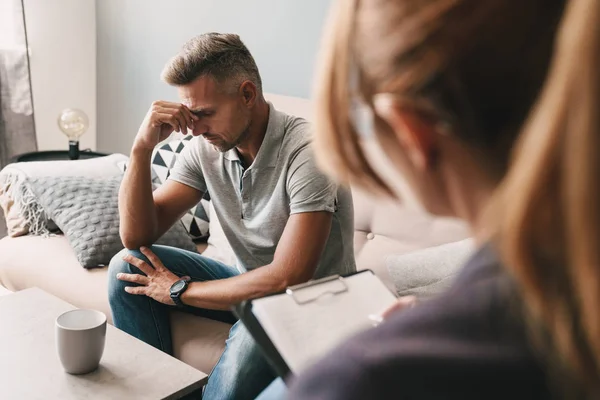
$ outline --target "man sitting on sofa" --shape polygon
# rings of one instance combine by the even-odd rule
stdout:
[[[169,308],[176,307],[216,319],[235,322],[229,308],[241,301],[270,294],[313,278],[354,272],[352,199],[349,190],[337,187],[316,168],[310,145],[309,125],[305,120],[279,112],[263,98],[260,76],[253,57],[237,35],[209,33],[190,40],[179,54],[168,63],[162,76],[166,82],[177,87],[182,103],[159,101],[153,103],[137,134],[119,195],[121,237],[127,249],[112,258],[109,271],[109,298],[115,326],[168,353],[172,353]],[[232,328],[223,354],[210,377],[203,396],[208,399],[253,399],[275,378],[249,334],[238,321]],[[199,202],[205,191],[209,191],[219,221],[237,259],[236,265],[225,265],[192,252],[151,244],[189,209]],[[153,193],[151,182],[150,159],[155,146],[175,131],[185,133],[189,129],[195,136],[179,157],[168,181]]]

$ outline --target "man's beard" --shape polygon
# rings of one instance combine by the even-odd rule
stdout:
[[[249,120],[246,126],[238,136],[236,140],[232,142],[225,142],[214,144],[213,145],[219,152],[224,153],[236,147],[248,137],[251,123],[251,120]]]

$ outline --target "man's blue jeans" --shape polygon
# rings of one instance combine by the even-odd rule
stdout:
[[[232,313],[224,311],[206,310],[189,307],[184,311],[234,324],[226,342],[226,348],[219,361],[211,373],[202,398],[209,400],[220,399],[253,399],[275,379],[275,375],[260,352],[255,342],[241,322],[237,322]],[[122,330],[167,353],[173,354],[169,313],[174,307],[164,305],[146,296],[128,294],[123,288],[136,284],[117,280],[116,275],[121,272],[143,274],[135,267],[121,259],[128,252],[135,257],[148,261],[140,251],[123,250],[112,259],[109,268],[109,300],[115,326]],[[155,245],[150,248],[170,271],[179,276],[190,276],[193,281],[201,281],[223,279],[239,275],[238,271],[234,268],[194,253],[170,247]]]
[[[279,378],[271,383],[255,400],[283,400],[286,398],[288,391],[287,387],[283,379]]]

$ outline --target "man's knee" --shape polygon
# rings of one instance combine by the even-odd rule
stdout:
[[[145,259],[141,252],[137,250],[133,250],[123,249],[112,258],[109,264],[109,279],[116,279],[116,275],[119,273],[139,273],[139,270],[133,266],[123,259],[126,255],[130,255],[137,258]]]
[[[134,273],[140,274],[141,272],[138,268],[128,263],[127,261],[123,260],[123,257],[128,254],[140,259],[143,254],[136,250],[123,249],[112,258],[109,264],[108,271],[108,279],[109,301],[113,301],[116,297],[120,297],[127,292],[124,292],[124,287],[131,284],[127,282],[118,280],[116,274],[123,273],[131,274]]]

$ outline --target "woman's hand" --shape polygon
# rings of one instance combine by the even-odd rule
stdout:
[[[373,325],[376,326],[383,322],[387,319],[393,314],[402,310],[414,307],[417,303],[417,298],[414,296],[404,296],[399,298],[396,302],[389,307],[378,314],[369,316],[369,320],[373,321]]]
[[[383,320],[388,319],[390,315],[396,312],[413,307],[417,304],[417,300],[416,296],[404,296],[399,298],[395,303],[385,310],[380,314]]]

